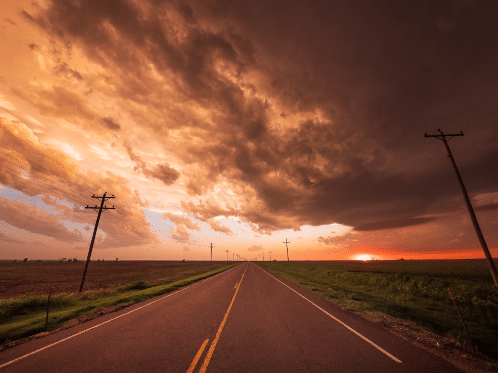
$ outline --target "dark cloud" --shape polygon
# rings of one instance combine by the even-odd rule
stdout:
[[[102,118],[102,123],[103,121],[104,126],[111,130],[116,131],[117,131],[121,130],[121,126],[110,118]]]
[[[180,173],[174,169],[170,167],[169,163],[157,164],[153,169],[149,169],[144,161],[139,156],[134,153],[132,147],[126,142],[124,142],[124,146],[130,158],[135,164],[134,170],[142,172],[146,177],[151,177],[163,182],[166,185],[170,185],[174,183],[179,177]]]
[[[170,185],[174,183],[179,177],[180,173],[174,169],[170,167],[169,163],[165,163],[161,164],[157,164],[153,169],[145,174],[162,181],[166,185]]]
[[[78,80],[82,80],[83,78],[81,74],[77,71],[70,68],[66,62],[64,62],[56,67],[55,69],[55,73],[59,75],[62,75],[69,79],[73,78]],[[113,123],[112,120],[108,119],[103,119],[107,126],[107,122],[108,120],[112,125],[119,127],[116,129],[120,129],[120,126]],[[36,45],[32,44],[30,44],[31,49],[35,49]],[[115,129],[117,128],[112,128],[112,126],[108,126],[111,129]]]
[[[206,220],[219,216],[235,215],[263,234],[285,228],[298,230],[303,224],[315,225],[341,223],[366,231],[422,225],[436,218],[423,217],[431,213],[455,213],[460,207],[454,203],[460,192],[441,143],[422,136],[441,127],[448,132],[466,129],[466,137],[450,142],[472,197],[496,191],[497,179],[498,129],[495,118],[498,50],[497,7],[491,2],[449,2],[438,4],[428,0],[410,3],[372,2],[286,2],[284,17],[281,4],[263,1],[154,2],[102,1],[97,6],[91,1],[72,2],[54,0],[47,9],[26,17],[55,38],[82,47],[92,61],[113,72],[113,84],[119,96],[139,105],[148,104],[150,120],[137,114],[148,131],[191,170],[185,172],[187,193],[203,197],[220,181],[227,181],[242,199],[238,207],[218,206],[207,201],[183,203],[184,212]],[[43,113],[93,117],[80,99],[56,86],[30,99]],[[127,150],[137,169],[170,185],[180,174],[165,163],[150,170],[129,146]],[[164,83],[155,81],[149,64],[167,84],[174,97],[160,93]],[[176,231],[179,240],[189,238],[185,227]],[[46,104],[61,99],[61,108]],[[28,93],[17,94],[29,100]]]
[[[379,221],[372,223],[360,225],[354,228],[357,231],[365,231],[380,230],[396,228],[405,227],[422,224],[435,220],[435,218],[423,217],[414,217],[416,218],[400,219]]]

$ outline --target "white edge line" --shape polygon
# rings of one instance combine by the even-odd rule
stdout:
[[[122,317],[155,303],[189,288],[192,285],[198,284],[198,283],[215,277],[232,269],[236,267],[236,266],[215,275],[209,277],[205,279],[186,286],[179,290],[173,292],[162,297],[147,304],[125,313],[121,315],[89,328],[70,336],[46,346],[17,358],[1,365],[0,364],[0,369],[22,359],[35,354],[72,338],[108,323]]]
[[[277,281],[291,290],[310,303],[333,319],[341,324],[349,330],[357,335],[364,340],[389,357],[393,360],[399,363],[403,362],[373,342],[356,331],[326,311],[322,308],[311,301],[278,279],[260,267],[258,266],[261,270]]]

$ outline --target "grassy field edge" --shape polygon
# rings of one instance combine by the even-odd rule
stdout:
[[[466,371],[479,372],[491,371],[498,372],[498,361],[481,354],[474,354],[470,351],[470,347],[465,338],[457,339],[449,333],[439,333],[430,327],[434,320],[426,324],[412,320],[408,317],[404,318],[401,310],[397,310],[397,316],[385,312],[374,304],[368,304],[368,299],[358,297],[358,287],[352,286],[348,289],[347,283],[342,285],[340,291],[334,291],[332,285],[305,272],[293,273],[291,268],[286,272],[286,263],[273,263],[257,262],[257,264],[269,272],[284,278],[301,287],[321,296],[342,309],[360,316],[383,327],[393,333],[453,363],[461,369]],[[361,292],[368,293],[368,289],[362,287]],[[290,263],[295,265],[298,263]]]
[[[73,320],[78,319],[87,320],[99,315],[118,310],[154,297],[162,295],[233,268],[237,264],[228,264],[212,270],[164,284],[153,285],[143,281],[139,281],[122,286],[116,289],[99,292],[95,291],[90,291],[79,294],[75,293],[69,294],[57,294],[52,296],[50,300],[50,306],[48,330],[58,329]],[[5,348],[13,342],[46,331],[46,309],[48,296],[29,294],[25,296],[12,299],[0,299],[0,342]]]

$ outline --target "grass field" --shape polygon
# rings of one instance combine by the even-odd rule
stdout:
[[[49,329],[55,329],[74,319],[87,315],[107,312],[118,307],[129,305],[166,293],[199,280],[221,272],[232,267],[238,263],[216,262],[142,262],[138,261],[118,262],[90,262],[84,289],[81,294],[77,292],[85,263],[49,262],[0,262],[0,283],[2,287],[0,293],[0,343],[12,341],[45,331],[48,290],[53,288],[50,300]]]
[[[408,261],[373,261],[283,262],[256,262],[260,265],[324,296],[344,308],[366,314],[383,314],[411,321],[428,328],[439,335],[451,336],[466,344],[466,335],[455,307],[449,295],[448,287],[452,288],[457,298],[457,302],[473,342],[480,352],[494,359],[498,359],[498,293],[485,260],[410,260]]]

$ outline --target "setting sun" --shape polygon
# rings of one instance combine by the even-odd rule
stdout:
[[[364,261],[372,260],[372,257],[370,255],[366,254],[360,254],[355,256],[355,260]]]

